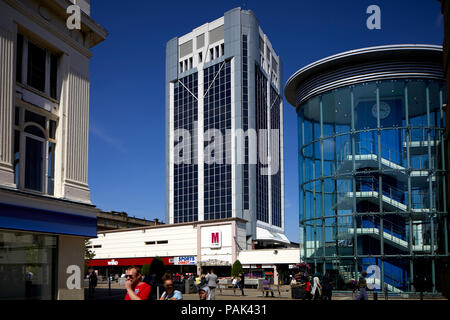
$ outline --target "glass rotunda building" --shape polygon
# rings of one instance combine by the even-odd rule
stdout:
[[[448,223],[447,219],[444,151],[445,85],[442,63],[442,47],[429,45],[391,45],[355,50],[335,55],[313,63],[299,70],[287,81],[285,95],[290,104],[296,107],[298,118],[298,133],[301,260],[312,264],[319,273],[330,272],[336,276],[336,289],[343,290],[350,279],[356,279],[363,270],[368,272],[368,283],[376,290],[388,290],[392,292],[412,292],[419,283],[429,292],[439,292],[440,261],[448,255]]]

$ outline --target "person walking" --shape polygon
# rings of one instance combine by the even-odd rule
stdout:
[[[206,286],[207,284],[206,276],[205,273],[203,273],[201,274],[200,287]]]
[[[142,277],[141,273],[139,268],[135,267],[131,267],[126,270],[126,278],[125,287],[127,291],[125,298],[125,300],[148,300],[151,290],[151,286],[146,283],[141,281]]]
[[[210,295],[211,299],[209,300],[215,300],[215,290],[219,281],[217,275],[215,274],[213,269],[211,269],[209,274],[207,274],[205,278],[207,282],[207,286],[209,287],[210,291]]]
[[[182,294],[179,290],[174,290],[174,286],[172,278],[170,275],[166,274],[163,278],[164,284],[164,288],[165,290],[161,296],[160,300],[181,300],[183,299]]]
[[[329,272],[327,271],[322,281],[322,300],[330,300],[331,302],[332,294],[332,280]]]
[[[266,275],[263,281],[263,289],[265,293],[265,295],[267,298],[270,290],[270,292],[272,297],[274,297],[274,294],[273,290],[270,285],[270,281]]]
[[[321,296],[322,285],[321,285],[319,277],[320,277],[320,275],[319,273],[315,273],[313,277],[313,284],[311,294],[312,292],[313,300],[319,300]]]
[[[359,293],[357,297],[356,296],[356,300],[369,300],[367,293],[367,283],[366,279],[367,273],[366,271],[363,271],[359,280],[357,284],[357,288],[359,289]]]
[[[95,293],[95,288],[97,285],[98,279],[95,271],[93,270],[92,269],[88,276],[89,282],[89,297],[92,299]]]
[[[305,289],[304,287],[305,294],[304,292],[303,300],[311,300],[312,298],[311,289],[312,285],[311,284],[311,280],[309,276],[308,275],[302,284],[301,283],[302,288],[304,285]]]
[[[240,281],[238,282],[240,290],[241,290],[242,296],[245,296],[244,292],[245,278],[244,273],[239,273],[239,275],[238,275],[240,279]]]
[[[233,293],[235,296],[236,292],[236,288],[238,288],[238,277],[233,277],[232,279],[232,283]]]
[[[194,281],[197,292],[199,292],[199,291],[201,287],[201,275],[199,274],[198,273],[197,277],[195,277]]]

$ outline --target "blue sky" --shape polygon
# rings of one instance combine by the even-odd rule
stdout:
[[[258,18],[261,26],[283,62],[283,85],[297,69],[319,59],[344,51],[377,45],[411,43],[442,44],[443,34],[443,21],[438,0],[376,0],[269,1],[154,1],[138,0],[126,1],[92,0],[91,5],[91,16],[109,32],[107,40],[93,49],[94,56],[91,60],[90,140],[89,155],[89,180],[92,203],[104,210],[126,211],[130,216],[165,219],[165,43],[172,38],[185,34],[202,24],[215,20],[234,7],[252,10]],[[297,144],[297,127],[295,109],[284,100],[285,170],[285,203],[286,233],[290,240],[299,242]],[[370,30],[366,29],[367,7],[374,4],[381,8],[381,30]]]

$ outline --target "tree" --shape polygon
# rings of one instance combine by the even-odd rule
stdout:
[[[87,247],[92,245],[91,244],[89,240],[85,240],[85,259],[88,260],[93,259],[95,257],[95,253],[91,250],[89,250],[91,249]]]
[[[141,274],[144,276],[149,276],[150,274],[150,266],[147,262],[146,264],[144,264],[141,270]]]
[[[150,276],[151,275],[155,274],[158,282],[161,281],[162,278],[165,272],[165,265],[163,261],[160,257],[155,257],[150,265],[149,272]]]
[[[243,270],[242,265],[239,260],[236,260],[233,265],[232,267],[231,276],[234,277],[238,277],[239,273],[243,273]]]

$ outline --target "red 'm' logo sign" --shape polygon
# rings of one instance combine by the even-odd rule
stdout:
[[[221,246],[221,231],[212,231],[211,234],[211,242],[210,247],[213,248],[220,248]]]

